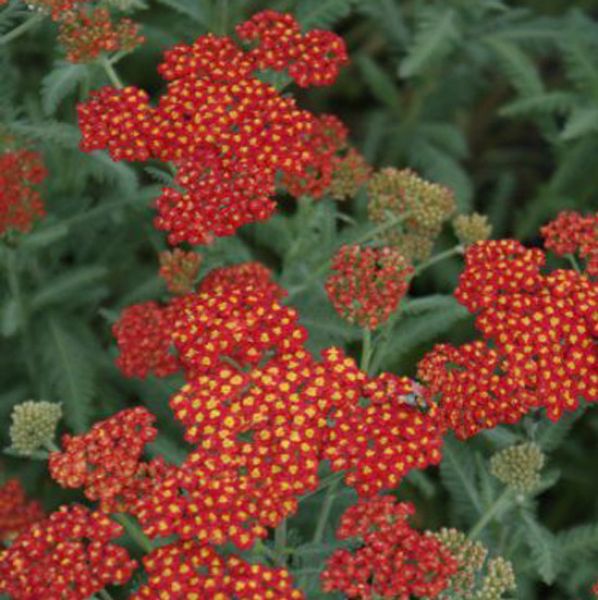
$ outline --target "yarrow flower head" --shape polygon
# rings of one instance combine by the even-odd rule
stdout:
[[[168,290],[174,294],[185,294],[191,292],[200,269],[202,259],[201,255],[195,252],[187,252],[175,247],[174,251],[167,251],[160,253],[159,257],[160,263],[160,275],[166,283]]]
[[[119,319],[113,326],[112,331],[116,339],[120,353],[115,363],[125,376],[144,378],[151,374],[161,378],[177,372],[180,368],[179,362],[171,350],[173,338],[174,317],[167,307],[162,307],[155,302],[151,301],[131,306],[125,309]]]
[[[584,215],[571,211],[562,211],[555,219],[539,230],[545,242],[545,247],[560,256],[577,254],[586,261],[586,272],[593,277],[598,277],[598,213]]]
[[[44,514],[42,506],[36,501],[28,501],[24,490],[20,482],[16,479],[10,479],[0,486],[0,542],[11,542],[19,534],[33,524],[44,518]]]
[[[338,539],[358,538],[361,544],[355,551],[345,549],[334,551],[322,574],[322,584],[325,592],[338,591],[351,598],[368,600],[373,597],[387,599],[418,597],[435,598],[450,585],[451,578],[458,570],[457,559],[436,539],[412,529],[407,520],[415,513],[412,503],[397,503],[395,497],[383,496],[358,503],[347,510],[342,517],[337,534]]]
[[[263,68],[287,68],[301,85],[331,83],[345,60],[343,43],[335,34],[315,31],[302,35],[291,17],[268,11],[238,28],[240,38],[256,46],[246,52],[230,38],[206,34],[190,45],[180,44],[167,51],[158,71],[169,84],[155,108],[149,105],[147,94],[135,88],[120,90],[105,88],[93,93],[89,101],[78,106],[83,151],[107,149],[114,160],[146,160],[150,158],[173,162],[177,169],[174,186],[166,188],[157,200],[156,228],[169,232],[169,242],[174,245],[185,241],[195,244],[210,243],[214,237],[231,235],[243,224],[268,219],[275,208],[274,196],[278,174],[292,187],[298,182],[319,188],[329,186],[333,154],[328,138],[324,142],[328,119],[317,119],[309,112],[299,109],[293,99],[283,95],[255,75]],[[294,49],[290,51],[285,41],[287,36]]]
[[[64,435],[62,441],[63,450],[51,453],[49,459],[49,468],[51,476],[61,485],[68,488],[84,488],[85,495],[91,500],[99,500],[103,510],[110,511],[121,509],[137,499],[139,489],[146,487],[147,477],[152,475],[157,466],[139,461],[146,445],[155,439],[157,431],[153,425],[155,417],[144,408],[138,407],[131,409],[126,409],[103,421],[96,423],[89,432],[76,436]]]
[[[478,242],[469,248],[465,256],[466,267],[461,276],[454,296],[471,312],[477,314],[476,325],[486,339],[493,343],[501,360],[501,371],[522,389],[518,399],[531,406],[544,406],[550,419],[557,420],[564,411],[577,409],[580,397],[593,402],[598,398],[598,373],[596,369],[597,356],[593,350],[597,334],[595,307],[598,301],[598,291],[588,278],[573,271],[557,270],[545,276],[541,271],[545,259],[541,250],[525,248],[515,240]]]
[[[368,185],[368,210],[371,221],[384,225],[389,225],[388,230],[383,234],[383,238],[387,243],[396,246],[410,261],[425,260],[431,252],[435,240],[441,230],[443,224],[455,211],[456,203],[453,193],[446,187],[424,180],[409,169],[399,170],[392,168],[385,168],[374,174],[370,179]],[[390,227],[393,221],[397,221],[395,227]]]
[[[276,283],[273,279],[272,271],[262,264],[258,262],[246,262],[233,265],[214,269],[207,274],[201,281],[200,290],[204,292],[223,287],[242,287],[251,286],[269,294],[278,299],[284,298],[287,294],[286,290]]]
[[[433,405],[425,412],[411,402],[414,392],[412,381],[407,378],[386,373],[366,381],[360,391],[367,404],[357,401],[347,402],[333,413],[328,440],[323,455],[330,460],[333,471],[346,471],[345,480],[346,484],[354,487],[361,497],[370,497],[385,489],[395,489],[407,473],[413,469],[421,469],[440,463],[442,440],[437,408]]]
[[[530,493],[540,484],[540,473],[545,461],[545,457],[540,447],[534,443],[526,443],[507,448],[497,453],[492,457],[490,465],[492,474],[506,485],[520,493]]]
[[[391,247],[377,248],[354,246],[343,246],[332,259],[331,267],[333,272],[326,282],[326,290],[331,301],[338,313],[351,323],[373,330],[383,324],[397,308],[401,300],[406,293],[413,269],[399,251]]]
[[[45,216],[44,204],[37,188],[46,178],[47,173],[40,154],[27,150],[10,150],[0,153],[0,235],[12,230],[23,232],[28,232],[31,228],[34,221]]]
[[[212,547],[190,540],[173,543],[155,550],[142,559],[149,581],[130,596],[131,600],[160,600],[164,598],[198,600],[209,598],[216,600],[226,600],[233,598],[240,600],[257,600],[261,599],[282,600],[302,600],[304,596],[302,592],[294,588],[290,573],[284,568],[270,568],[260,564],[251,564],[234,555],[224,557],[218,554]]]
[[[137,24],[128,18],[124,18],[115,23],[106,8],[85,8],[67,12],[60,18],[59,42],[64,46],[69,61],[75,63],[84,63],[93,61],[103,52],[130,51],[143,42],[144,38],[139,33],[139,28]]]
[[[438,403],[439,413],[439,421],[444,429],[452,429],[460,440],[474,435],[484,429],[491,429],[502,423],[511,424],[518,422],[534,403],[535,399],[516,376],[501,372],[503,363],[499,354],[480,340],[458,347],[447,344],[439,344],[418,363],[418,377],[424,384],[423,395],[430,404]]]
[[[62,409],[60,404],[43,401],[26,401],[14,407],[11,415],[12,421],[9,431],[11,442],[11,448],[18,453],[26,455],[30,454],[41,448],[46,448],[53,442],[58,423],[62,417]]]
[[[12,545],[0,555],[0,590],[15,600],[36,600],[40,598],[69,598],[73,600],[84,600],[108,585],[122,585],[129,580],[136,565],[125,549],[110,542],[124,533],[122,527],[103,513],[91,512],[80,504],[62,507],[47,518],[36,523],[19,535]]]

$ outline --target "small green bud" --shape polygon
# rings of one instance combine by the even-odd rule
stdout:
[[[490,464],[492,474],[506,485],[521,493],[529,493],[537,487],[540,481],[540,473],[545,461],[545,457],[539,446],[533,443],[527,443],[508,448],[499,452],[492,457]]]
[[[479,241],[489,240],[492,232],[492,227],[488,220],[487,216],[476,213],[468,215],[460,215],[455,218],[452,223],[455,234],[461,243],[466,246],[473,244]]]
[[[12,422],[9,431],[12,447],[16,452],[25,455],[30,454],[41,448],[48,446],[53,442],[57,425],[62,416],[61,404],[44,401],[27,401],[14,407],[12,413]]]
[[[487,569],[488,573],[484,579],[480,591],[474,596],[475,600],[500,600],[507,591],[516,591],[516,582],[512,564],[502,557],[496,557],[488,562]]]

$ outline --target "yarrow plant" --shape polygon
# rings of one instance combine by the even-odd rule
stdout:
[[[67,122],[49,122],[46,134],[70,149],[78,183],[89,168],[111,200],[77,194],[86,210],[65,217],[73,203],[55,203],[67,165],[61,155],[36,146],[35,126],[12,119],[0,155],[0,257],[7,273],[0,314],[0,334],[15,344],[6,352],[7,370],[22,378],[6,398],[11,414],[0,479],[0,591],[15,600],[113,598],[162,600],[439,599],[497,600],[518,597],[549,597],[545,586],[578,591],[581,584],[567,573],[572,554],[594,552],[595,526],[579,525],[554,532],[538,520],[539,496],[558,482],[557,450],[578,418],[590,419],[598,396],[597,215],[565,210],[541,228],[542,248],[509,237],[493,239],[492,218],[471,209],[456,190],[409,167],[375,166],[373,153],[353,146],[350,129],[335,115],[306,108],[322,103],[310,88],[332,87],[351,63],[344,39],[318,22],[319,3],[296,13],[265,10],[249,16],[241,3],[211,2],[208,9],[169,1],[158,11],[176,8],[195,23],[193,37],[163,31],[150,18],[147,29],[116,14],[140,8],[137,2],[37,1],[24,10],[13,0],[5,10],[35,13],[0,41],[11,42],[46,17],[58,24],[61,63],[44,83],[45,91],[74,74],[78,100],[63,117],[76,119],[77,134]],[[154,43],[167,44],[156,70],[119,70],[118,61]],[[378,96],[392,84],[362,55],[357,61]],[[74,238],[74,230],[106,217],[110,222],[88,237]],[[585,568],[579,576],[587,596],[598,571]],[[72,272],[46,275],[42,264],[55,261]],[[46,91],[43,111],[66,99]],[[406,119],[406,132],[424,106],[413,105]],[[434,135],[450,146],[458,143],[439,126]]]

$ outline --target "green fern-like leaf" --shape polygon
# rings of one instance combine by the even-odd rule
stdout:
[[[499,65],[507,78],[511,84],[522,97],[541,95],[544,91],[544,85],[537,68],[533,61],[522,51],[516,45],[498,37],[491,36],[485,40],[486,44],[493,50],[499,60]]]
[[[42,123],[30,123],[21,121],[18,121],[8,124],[8,129],[17,135],[47,143],[55,144],[64,148],[73,149],[77,148],[80,137],[79,130],[73,125],[68,124],[55,121],[46,121]]]
[[[349,14],[356,0],[302,0],[297,7],[297,17],[302,26],[307,29],[320,28],[329,28],[337,22]]]
[[[581,106],[574,109],[569,116],[561,133],[561,139],[567,141],[579,138],[589,134],[593,134],[598,132],[598,107],[585,107]]]
[[[540,422],[535,433],[535,440],[545,452],[551,452],[557,449],[567,438],[573,426],[581,417],[585,413],[585,408],[579,408],[576,412],[562,416],[558,422],[554,423],[545,419]]]
[[[88,66],[84,64],[76,64],[64,62],[57,62],[54,67],[44,78],[42,82],[42,105],[44,112],[48,115],[54,114],[62,101],[70,94],[74,91],[78,84],[85,81],[89,76]]]
[[[566,563],[574,561],[580,561],[598,552],[598,522],[593,524],[581,525],[558,533],[556,537],[557,546],[559,549],[559,555]]]
[[[198,2],[194,0],[158,0],[158,2],[171,9],[191,19],[207,28],[209,25],[208,3],[202,2]]]
[[[71,329],[60,317],[52,315],[45,319],[40,334],[45,376],[53,393],[53,400],[63,402],[65,418],[70,427],[78,433],[88,428],[94,391],[94,370],[90,359],[78,339]]]
[[[542,93],[522,98],[509,103],[502,108],[499,113],[501,116],[516,117],[527,117],[536,115],[559,114],[567,113],[576,105],[577,101],[576,96],[568,92],[560,91]]]
[[[579,40],[574,37],[575,34],[570,34],[560,45],[565,63],[566,73],[569,79],[575,87],[580,93],[589,94],[596,100],[598,97],[598,64],[592,60],[594,53],[593,49],[588,47]]]
[[[443,457],[440,467],[441,480],[448,491],[458,514],[469,523],[474,522],[483,511],[483,505],[476,479],[476,466],[472,451],[453,438],[446,438],[443,452]]]
[[[558,546],[555,543],[555,536],[549,530],[539,523],[536,520],[531,514],[523,514],[523,519],[526,535],[525,537],[535,569],[546,584],[552,584],[556,578],[558,570],[557,555],[557,550]],[[560,548],[558,552],[560,555]]]
[[[383,69],[378,66],[372,59],[365,55],[361,55],[356,62],[370,91],[379,101],[387,106],[392,110],[396,110],[400,102],[400,98],[399,91],[394,82]]]
[[[428,10],[422,12],[416,26],[417,30],[414,40],[409,49],[406,57],[401,61],[399,71],[401,77],[408,78],[421,73],[445,57],[453,49],[459,38],[459,29],[457,25],[457,15],[452,8],[438,10]]]

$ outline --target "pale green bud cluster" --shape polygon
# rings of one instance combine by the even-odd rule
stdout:
[[[492,231],[492,227],[488,220],[487,216],[476,213],[468,215],[460,215],[455,218],[452,223],[455,234],[461,243],[466,246],[473,244],[479,241],[484,241],[490,238]]]
[[[57,425],[62,416],[61,404],[44,401],[27,401],[14,407],[12,413],[12,423],[9,430],[11,442],[11,447],[16,453],[27,455],[47,446],[53,442]]]
[[[503,483],[519,493],[528,493],[534,490],[540,482],[540,473],[545,461],[545,457],[539,446],[533,443],[526,443],[502,450],[492,457],[490,465],[492,474]]]
[[[488,562],[487,569],[487,574],[482,583],[481,589],[472,597],[472,600],[500,600],[505,593],[516,590],[516,582],[512,564],[502,557],[496,557]]]

